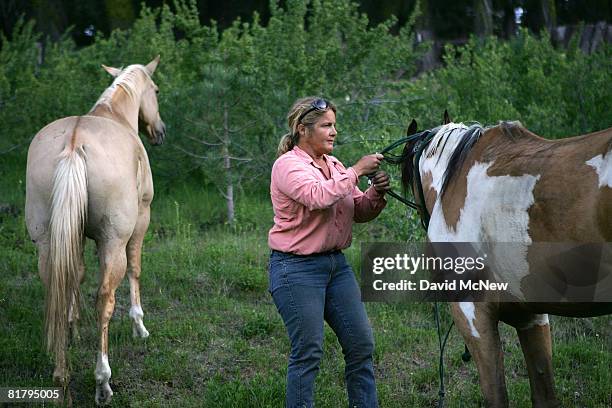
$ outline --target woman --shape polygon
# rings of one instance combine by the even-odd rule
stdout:
[[[372,363],[373,335],[354,274],[341,251],[350,245],[352,222],[366,222],[376,217],[386,205],[384,194],[389,188],[389,177],[380,171],[372,179],[373,185],[363,194],[357,187],[358,177],[375,173],[383,156],[379,154],[365,156],[348,169],[331,155],[336,134],[336,107],[325,99],[309,97],[297,100],[288,114],[289,133],[283,137],[279,145],[279,156],[273,166],[271,180],[271,196],[274,212],[274,225],[269,233],[269,245],[272,250],[269,265],[270,291],[289,334],[291,345],[287,374],[286,407],[313,407],[314,382],[322,353],[324,319],[337,335],[345,357],[345,376],[350,407],[377,407],[377,397]]]

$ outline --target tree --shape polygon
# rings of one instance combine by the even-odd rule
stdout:
[[[473,0],[474,14],[474,31],[476,35],[480,37],[484,37],[489,36],[493,34],[493,8],[491,0]]]

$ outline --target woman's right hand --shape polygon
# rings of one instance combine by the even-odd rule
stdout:
[[[370,174],[377,170],[384,156],[378,153],[373,154],[364,156],[355,164],[351,167],[354,169],[358,176],[362,176]]]

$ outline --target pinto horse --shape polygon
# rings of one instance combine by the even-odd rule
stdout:
[[[404,187],[412,189],[416,203],[431,216],[427,231],[427,239],[432,242],[540,243],[545,242],[603,243],[612,241],[612,128],[591,134],[558,140],[547,140],[532,133],[516,122],[486,128],[450,123],[427,133],[430,137],[427,146],[417,144],[427,142],[418,138],[407,143],[403,151],[402,174]],[[528,369],[532,404],[536,407],[556,407],[560,405],[554,391],[551,336],[548,313],[562,316],[587,317],[612,313],[612,303],[598,302],[588,303],[502,302],[487,296],[482,302],[457,302],[451,304],[451,313],[478,368],[480,385],[487,407],[507,407],[508,403],[498,325],[502,321],[516,328]],[[412,122],[409,133],[416,133],[416,122]],[[520,278],[518,270],[514,270],[515,277]]]
[[[80,285],[84,278],[83,250],[86,236],[96,241],[100,269],[97,305],[99,344],[95,373],[96,387],[95,403],[102,404],[109,402],[113,393],[109,384],[111,373],[108,357],[108,330],[115,303],[115,291],[128,270],[131,300],[130,316],[132,320],[134,337],[146,338],[149,334],[143,323],[143,314],[140,299],[141,248],[150,217],[150,204],[153,197],[153,181],[147,153],[138,135],[140,123],[146,130],[151,144],[160,145],[165,137],[165,126],[158,112],[157,87],[151,78],[159,62],[159,56],[147,65],[131,65],[124,69],[103,66],[115,79],[87,114],[60,119],[51,123],[37,133],[29,147],[27,163],[26,202],[26,221],[29,235],[37,247],[39,273],[46,290],[45,324],[47,347],[55,356],[54,382],[66,391],[69,379],[66,357],[69,327],[75,335],[79,313]]]

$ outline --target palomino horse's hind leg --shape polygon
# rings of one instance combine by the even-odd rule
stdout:
[[[498,329],[498,320],[496,310],[488,303],[459,302],[451,304],[451,311],[455,322],[463,337],[465,342],[475,361],[479,374],[480,387],[485,399],[485,406],[490,407],[508,407],[508,400],[505,381],[503,358]]]
[[[127,248],[128,275],[130,286],[131,309],[129,314],[132,321],[133,337],[147,338],[149,334],[143,323],[143,311],[141,306],[139,280],[141,272],[141,254],[144,237],[149,224],[150,213],[150,209],[148,205],[142,205],[138,219],[133,234],[128,243]]]
[[[100,283],[97,296],[98,327],[100,338],[100,343],[95,372],[96,388],[96,395],[95,399],[97,404],[105,404],[109,402],[113,393],[109,384],[111,376],[111,370],[108,359],[108,337],[109,323],[114,310],[115,300],[115,292],[125,274],[127,262],[125,249],[126,241],[116,239],[108,242],[98,242],[98,252],[100,263]]]
[[[531,398],[533,407],[560,407],[561,405],[555,396],[552,363],[552,346],[551,335],[547,315],[533,315],[529,323],[521,327],[517,327],[517,331],[527,366],[529,376],[531,392]]]
[[[72,338],[74,341],[78,341],[80,337],[78,329],[78,323],[80,319],[80,313],[79,306],[75,297],[77,295],[73,295],[70,305],[69,314],[69,324],[71,332]],[[84,257],[82,254],[79,262],[78,277],[79,285],[83,284],[85,273],[85,268]],[[82,247],[85,248],[85,239],[84,237]]]
[[[55,385],[63,388],[63,393],[64,399],[63,403],[67,406],[71,406],[71,401],[68,386],[70,380],[69,373],[67,366],[66,354],[66,350],[60,350],[60,352],[55,355],[55,366],[53,374],[53,380]],[[49,289],[49,274],[47,266],[49,251],[49,244],[48,237],[42,236],[37,239],[36,243],[38,252],[38,265],[39,275],[47,292]]]

